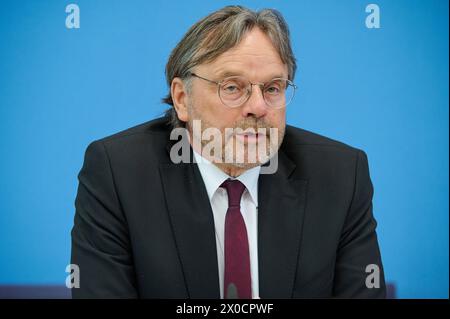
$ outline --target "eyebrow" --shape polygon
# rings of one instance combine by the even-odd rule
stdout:
[[[220,72],[215,77],[219,79],[219,81],[227,77],[234,76],[243,76],[242,72],[238,71],[225,70]]]
[[[220,72],[215,76],[218,82],[224,79],[225,78],[232,76],[241,76],[246,77],[243,73],[242,71],[226,70]],[[267,81],[269,81],[275,78],[288,78],[283,75],[284,74],[276,73],[272,73],[270,77],[267,77]]]

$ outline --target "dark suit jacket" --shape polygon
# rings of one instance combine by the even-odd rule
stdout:
[[[106,297],[135,298],[220,298],[213,213],[201,175],[196,164],[173,164],[169,156],[169,149],[173,142],[169,140],[170,129],[165,118],[160,118],[92,143],[88,147],[80,174],[74,225],[72,232],[72,263],[80,266],[80,288],[71,289],[74,298]],[[298,128],[287,126],[286,134],[278,155],[278,169],[276,174],[259,176],[258,242],[260,298],[284,298],[349,297],[368,298],[385,296],[384,277],[375,229],[377,224],[372,215],[372,201],[373,189],[369,175],[367,158],[364,152],[346,145]],[[366,288],[366,267],[370,264],[377,264],[381,269],[380,288]]]

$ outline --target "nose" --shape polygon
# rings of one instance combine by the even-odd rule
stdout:
[[[250,95],[248,99],[244,104],[242,108],[243,116],[246,117],[253,116],[257,118],[262,117],[267,114],[267,106],[263,96],[263,92],[261,86],[257,84],[252,84],[252,89]]]

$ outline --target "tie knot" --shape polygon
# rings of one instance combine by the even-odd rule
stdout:
[[[240,203],[242,195],[245,189],[245,185],[240,182],[239,180],[234,180],[228,179],[222,183],[220,187],[222,187],[226,189],[228,195],[228,199],[229,207],[234,206],[240,206]]]

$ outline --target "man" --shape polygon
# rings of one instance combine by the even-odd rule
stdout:
[[[290,43],[288,27],[279,12],[272,10],[252,11],[239,6],[230,6],[213,13],[195,24],[172,52],[166,67],[166,74],[170,91],[164,101],[173,106],[164,117],[92,143],[87,149],[84,164],[80,173],[74,227],[72,233],[72,263],[80,266],[80,288],[73,288],[73,297],[154,298],[376,298],[385,296],[385,284],[372,211],[372,189],[365,152],[332,140],[285,124],[285,108],[292,98],[295,90],[294,77],[296,65]]]

